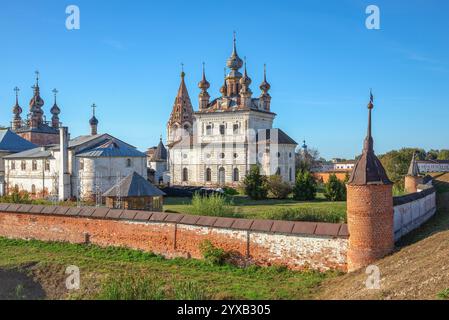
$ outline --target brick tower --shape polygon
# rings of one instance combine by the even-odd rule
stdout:
[[[405,177],[405,182],[404,180],[405,187],[405,191],[408,193],[413,193],[417,192],[417,187],[418,185],[423,183],[423,179],[421,175],[420,174],[419,168],[416,161],[415,153],[414,152],[413,157],[407,174]]]
[[[392,188],[392,183],[387,176],[385,171],[381,163],[374,153],[373,144],[373,139],[371,135],[371,114],[373,107],[373,97],[371,93],[368,108],[368,125],[367,136],[364,142],[364,146],[362,154],[355,166],[347,185],[347,212],[348,226],[350,235],[349,240],[349,247],[347,256],[348,272],[354,271],[368,265],[390,253],[394,247],[393,205]]]

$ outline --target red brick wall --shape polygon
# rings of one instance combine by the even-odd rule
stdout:
[[[217,246],[231,252],[238,263],[252,263],[263,266],[276,265],[284,265],[297,271],[307,267],[322,270],[333,268],[346,271],[347,225],[335,224],[278,221],[203,217],[155,212],[120,210],[101,208],[74,208],[0,204],[0,236],[25,239],[35,239],[47,241],[65,241],[73,243],[84,243],[87,235],[90,242],[102,246],[120,246],[149,251],[169,257],[186,257],[201,258],[200,244],[207,239]]]
[[[18,135],[27,140],[39,146],[42,146],[50,144],[59,144],[59,134],[44,133],[34,132],[24,132],[22,133],[17,133]]]
[[[394,247],[393,205],[392,189],[392,185],[371,185],[357,186],[347,185],[347,211],[348,227],[350,235],[348,253],[348,270],[353,271],[370,264],[390,253]]]
[[[417,186],[423,182],[423,178],[421,177],[410,176],[406,175],[404,181],[404,188],[407,193],[413,193],[417,192]]]

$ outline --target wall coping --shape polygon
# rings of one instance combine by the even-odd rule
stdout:
[[[394,206],[397,206],[409,203],[426,197],[436,192],[435,188],[434,187],[430,187],[420,192],[417,192],[409,194],[402,196],[398,196],[393,198],[393,202]]]
[[[297,235],[344,238],[348,238],[349,234],[347,224],[314,222],[290,221],[276,220],[246,219],[206,216],[161,212],[156,212],[133,210],[111,209],[104,207],[77,207],[55,206],[20,204],[0,203],[0,212],[7,213],[71,217],[138,222],[155,223],[165,223],[189,225],[201,227],[210,227],[243,231],[270,233],[288,235]]]

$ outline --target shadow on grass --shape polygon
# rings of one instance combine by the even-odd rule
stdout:
[[[41,300],[46,298],[46,294],[42,287],[39,283],[35,282],[31,276],[27,275],[26,271],[19,269],[0,269],[0,300]]]

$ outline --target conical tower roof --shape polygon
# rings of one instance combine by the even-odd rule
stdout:
[[[370,101],[368,105],[369,114],[368,117],[368,128],[361,157],[359,159],[356,163],[352,173],[348,182],[348,185],[372,185],[370,184],[383,185],[392,184],[388,177],[382,164],[375,154],[373,147],[373,139],[371,133],[371,112],[374,106],[373,102],[374,98],[372,94],[370,94]]]
[[[416,177],[420,175],[420,171],[416,160],[416,153],[414,153],[409,167],[407,175]]]

